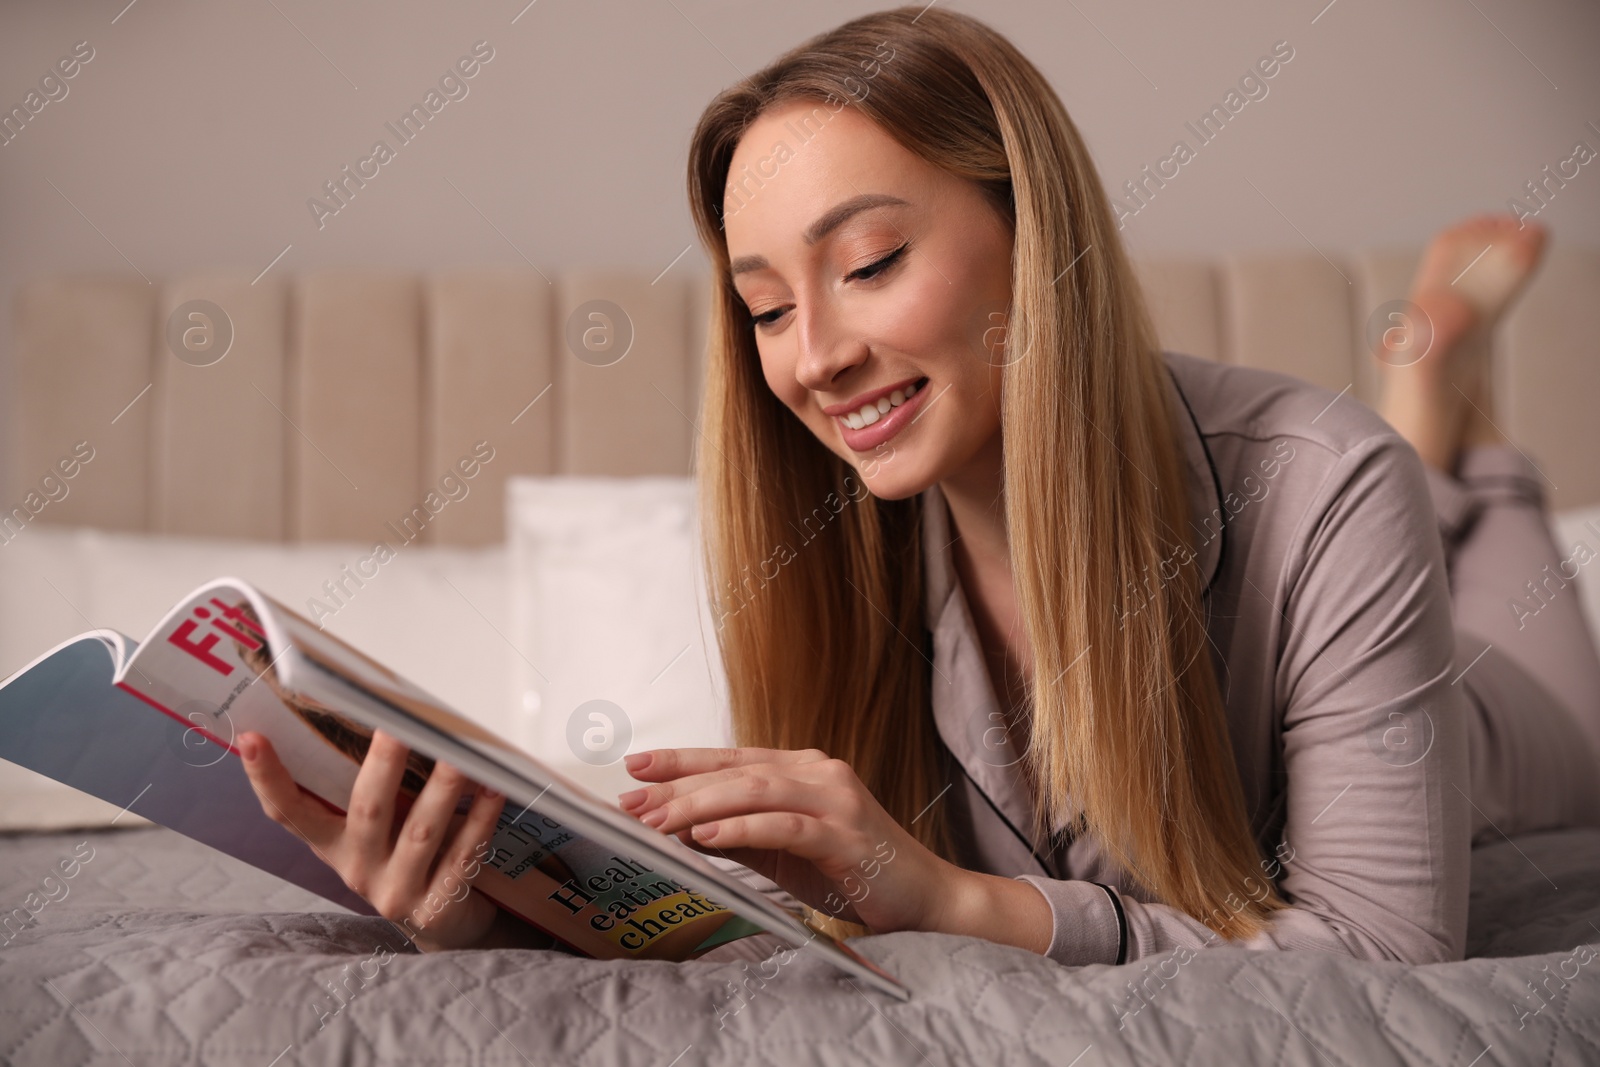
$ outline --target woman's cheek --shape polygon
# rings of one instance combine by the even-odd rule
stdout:
[[[787,408],[817,433],[828,419],[812,401],[809,391],[796,378],[792,361],[783,361],[777,356],[761,352],[763,377],[770,392]]]
[[[781,359],[777,353],[771,350],[771,346],[757,339],[757,348],[761,363],[763,377],[769,390],[790,408],[794,408],[797,394],[806,392],[795,378],[793,361]]]

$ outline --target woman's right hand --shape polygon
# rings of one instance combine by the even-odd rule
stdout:
[[[490,839],[503,806],[503,795],[478,785],[470,810],[453,835],[448,831],[460,797],[472,785],[458,769],[438,762],[398,829],[393,823],[409,749],[393,737],[377,730],[356,776],[346,816],[338,815],[296,784],[268,741],[261,733],[245,732],[236,742],[249,779],[267,815],[302,839],[355,891],[384,917],[400,925],[407,936],[424,952],[518,942],[492,901],[469,885],[481,867],[482,845]],[[523,939],[525,947],[546,947],[533,940]]]

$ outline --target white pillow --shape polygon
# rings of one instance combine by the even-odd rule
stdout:
[[[180,598],[205,581],[229,574],[249,581],[301,614],[314,615],[313,597],[333,613],[320,616],[326,629],[390,666],[468,716],[499,732],[513,727],[506,561],[504,545],[480,549],[405,545],[359,587],[348,579],[337,601],[323,588],[368,554],[371,545],[328,543],[296,545],[219,539],[186,538],[33,525],[0,549],[0,668],[6,676],[62,640],[95,626],[115,627],[139,641]],[[117,812],[91,797],[0,760],[0,829],[103,825]],[[119,827],[140,821],[131,814],[118,820]]]
[[[636,784],[621,766],[622,749],[593,753],[581,741],[598,723],[580,715],[577,748],[568,741],[568,721],[585,700],[608,699],[625,712],[633,735],[625,750],[729,743],[724,679],[703,590],[692,482],[686,478],[521,478],[508,482],[508,545],[477,549],[406,546],[325,620],[328,629],[392,666],[474,719],[547,760],[609,800]],[[92,626],[110,626],[141,640],[170,605],[200,583],[226,573],[245,578],[305,615],[313,595],[334,606],[321,588],[371,547],[353,544],[289,545],[120,533],[34,524],[0,548],[0,678],[11,673],[53,645]],[[118,813],[113,806],[0,760],[0,830],[105,825]],[[1600,505],[1554,513],[1551,527],[1564,556],[1579,540],[1600,551]],[[1575,581],[1592,631],[1600,638],[1600,578],[1586,566]],[[116,825],[138,825],[142,820],[127,814]]]
[[[96,617],[90,594],[90,579],[84,562],[91,531],[33,523],[0,547],[0,680],[9,676],[58,643],[103,623]],[[145,820],[131,814],[118,818],[118,807],[0,758],[0,830],[58,830],[76,827],[109,825],[114,818],[118,826],[147,825]]]
[[[521,694],[521,724],[507,736],[609,801],[639,784],[626,773],[621,756],[656,747],[715,746],[727,744],[725,687],[703,584],[693,489],[689,478],[516,477],[508,481],[507,500],[514,642],[521,655],[512,664]],[[615,706],[580,707],[597,699]]]
[[[524,719],[506,735],[608,799],[638,784],[622,769],[621,755],[654,747],[730,744],[726,687],[704,590],[693,487],[688,478],[634,478],[519,477],[508,481],[508,532],[514,593],[512,609],[514,640],[523,657],[514,662]],[[571,720],[581,703],[602,698],[618,706],[630,722],[633,737],[625,748],[593,755],[572,744]],[[1600,506],[1553,514],[1553,532],[1564,553],[1579,539],[1600,550]],[[1600,574],[1584,573],[1577,582],[1591,630],[1600,641]],[[614,762],[591,766],[585,757],[609,756]],[[580,728],[597,729],[599,724],[578,714]]]
[[[59,642],[103,623],[94,619],[89,596],[89,579],[82,563],[91,531],[32,523],[0,547],[0,679],[7,677]]]

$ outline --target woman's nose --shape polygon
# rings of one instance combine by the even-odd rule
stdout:
[[[813,391],[824,392],[831,390],[844,374],[865,360],[869,349],[864,340],[844,323],[825,309],[814,309],[799,316],[796,331],[799,353],[796,365],[796,381]]]

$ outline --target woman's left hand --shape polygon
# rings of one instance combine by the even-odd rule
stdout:
[[[863,924],[875,932],[941,928],[940,913],[967,872],[925,848],[887,813],[847,763],[814,750],[680,748],[653,750],[625,757],[630,775],[653,785],[618,796],[624,810],[702,852],[728,857],[760,873],[812,907],[828,915]]]

